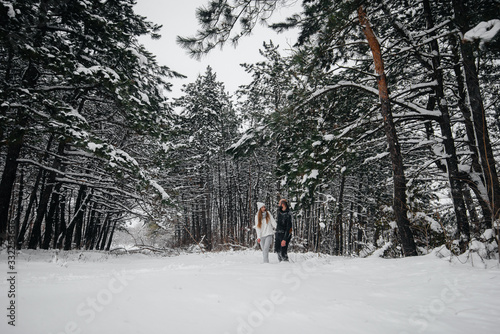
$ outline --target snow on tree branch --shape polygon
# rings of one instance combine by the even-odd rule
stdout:
[[[302,103],[296,107],[296,109],[300,108],[304,106],[320,96],[327,93],[341,88],[348,87],[354,87],[372,94],[378,97],[378,89],[370,87],[353,82],[349,81],[340,81],[338,84],[327,86],[321,89],[314,93],[307,99]],[[417,113],[413,116],[436,118],[441,116],[439,111],[428,110],[416,104],[399,99],[390,99],[391,101]],[[429,87],[433,85],[433,81],[431,83],[422,85],[421,87]]]
[[[497,35],[500,30],[500,19],[494,19],[486,22],[481,22],[472,29],[465,33],[463,40],[470,42],[477,40],[481,41],[480,42],[480,47],[484,47],[484,44],[490,42]]]

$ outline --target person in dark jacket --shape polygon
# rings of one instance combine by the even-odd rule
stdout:
[[[275,252],[277,253],[279,261],[289,261],[287,252],[290,241],[292,237],[292,215],[290,211],[288,202],[284,199],[281,199],[278,206],[277,215],[277,224],[275,236]]]

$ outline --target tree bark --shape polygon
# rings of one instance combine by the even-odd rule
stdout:
[[[17,248],[17,239],[19,234],[21,217],[23,208],[24,185],[24,173],[22,169],[21,170],[19,181],[18,200],[16,212],[16,217],[14,222],[15,226],[14,236],[16,245],[16,250]]]
[[[71,250],[73,241],[73,235],[75,231],[75,227],[81,219],[83,221],[84,209],[84,202],[86,201],[87,193],[87,187],[82,185],[80,187],[75,205],[75,210],[73,214],[73,217],[66,230],[65,235],[64,246],[64,250]]]
[[[453,34],[450,38],[450,42],[452,45],[453,62],[454,64],[453,68],[457,82],[458,96],[459,94],[458,105],[460,110],[463,115],[464,122],[467,138],[468,147],[471,153],[471,170],[468,175],[463,175],[469,187],[474,193],[480,205],[483,216],[483,220],[486,224],[486,228],[491,228],[491,220],[492,214],[488,202],[481,193],[480,189],[486,189],[483,175],[481,165],[479,161],[479,155],[477,145],[475,138],[474,127],[471,112],[466,102],[467,100],[467,95],[465,83],[461,66],[459,45],[457,40]]]
[[[21,249],[24,242],[24,237],[26,233],[31,212],[36,198],[36,194],[38,190],[40,183],[41,180],[43,176],[43,170],[39,170],[33,186],[28,204],[26,208],[22,226],[18,234],[17,241],[17,249]]]
[[[43,249],[48,249],[49,247],[53,231],[52,221],[46,219],[44,243],[41,243],[42,236],[41,231],[42,223],[45,218],[48,208],[49,201],[53,193],[57,173],[56,171],[60,169],[61,164],[61,160],[57,155],[54,159],[51,170],[48,174],[48,178],[43,192],[41,195],[37,210],[36,218],[33,224],[32,234],[28,246],[29,249],[35,249],[39,246],[46,247]],[[58,153],[61,149],[61,145],[65,146],[63,142],[59,144]]]
[[[58,214],[58,224],[56,225],[54,241],[54,248],[61,249],[63,248],[64,235],[65,237],[67,228],[66,226],[66,195],[63,193],[64,194],[60,195],[59,205],[56,211],[58,211],[57,216]]]
[[[93,190],[92,189],[90,193],[87,192],[89,188],[85,187],[85,198],[81,204],[81,207],[79,211],[75,214],[76,216],[75,221],[76,219],[75,230],[74,238],[75,248],[77,249],[81,249],[82,245],[82,239],[84,224],[85,214],[87,211],[87,205],[89,202],[93,192]]]
[[[58,217],[56,216],[59,205],[60,192],[62,187],[62,183],[55,181],[56,176],[56,172],[50,172],[53,173],[53,184],[55,184],[54,189],[52,192],[51,198],[48,209],[48,212],[45,218],[45,232],[42,244],[42,249],[49,249],[51,244],[52,236],[55,240],[58,236],[57,233],[59,229],[56,225],[57,219]],[[62,164],[62,156],[64,155],[65,141],[61,140],[58,146],[57,155],[54,159],[53,170],[59,170],[64,171],[64,167]]]
[[[13,131],[10,136],[8,145],[7,146],[7,151],[5,164],[0,183],[0,245],[6,239],[6,235],[9,217],[9,211],[12,193],[17,171],[18,163],[18,159],[20,155],[25,133],[25,127],[26,123],[25,116],[20,115],[21,119],[20,124]]]
[[[111,250],[110,249],[114,234],[117,223],[117,221],[116,219],[113,223],[113,228],[112,226],[111,232],[109,236],[105,250],[107,251]]]
[[[22,148],[28,122],[28,118],[23,109],[19,108],[17,116],[18,121],[16,126],[8,137],[6,161],[0,184],[0,245],[5,239],[9,216],[9,208],[13,187],[15,181],[20,153]],[[24,88],[34,88],[40,76],[40,72],[32,61],[30,60],[22,77],[22,84]],[[45,26],[47,20],[48,2],[44,0],[39,3],[39,8],[38,27]],[[37,47],[41,46],[45,32],[45,29],[38,29],[35,34],[34,39],[34,46]]]
[[[358,9],[358,15],[360,24],[370,47],[373,56],[375,67],[378,77],[378,83],[379,95],[381,106],[381,112],[384,122],[384,128],[388,143],[392,166],[394,182],[393,183],[394,190],[393,207],[396,222],[401,240],[404,256],[416,256],[417,252],[412,231],[411,230],[407,212],[406,183],[401,152],[390,104],[387,82],[380,45],[370,25],[365,12],[361,5]]]
[[[345,176],[342,172],[339,194],[336,219],[335,228],[335,236],[336,246],[335,244],[336,255],[343,255],[343,230],[342,226],[343,206],[345,182]]]
[[[459,247],[463,253],[467,249],[470,238],[470,232],[468,219],[466,213],[466,208],[464,198],[464,188],[458,166],[458,160],[451,127],[451,122],[449,112],[444,93],[444,84],[439,47],[436,39],[433,39],[430,43],[433,56],[432,58],[433,76],[437,83],[434,89],[437,104],[441,114],[439,121],[443,143],[446,155],[446,170],[448,175],[451,192],[451,198],[454,205],[455,216],[457,221]],[[427,29],[432,30],[434,26],[429,0],[423,0],[424,14],[427,24]],[[431,32],[431,37],[435,34]]]
[[[492,211],[493,219],[500,218],[500,185],[488,131],[488,126],[486,120],[483,100],[481,95],[477,69],[476,70],[475,59],[473,52],[473,44],[463,41],[461,45],[461,49],[462,59],[468,93],[472,114],[472,119],[474,126],[475,137],[478,148],[483,175],[485,179],[485,183],[487,192],[486,196]],[[463,35],[470,29],[470,19],[466,5],[463,0],[452,0],[455,17],[455,21]]]

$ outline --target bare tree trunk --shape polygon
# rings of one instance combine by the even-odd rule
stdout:
[[[354,201],[351,201],[350,210],[351,211],[350,216],[348,228],[347,239],[347,253],[348,255],[352,255],[353,251],[352,242],[352,235],[354,220],[354,214],[353,216],[354,210]]]
[[[19,233],[21,216],[22,214],[23,205],[24,187],[24,173],[22,169],[21,170],[21,171],[19,179],[19,184],[18,197],[16,214],[15,223],[14,221],[15,226],[14,237],[16,241],[16,246],[15,246],[17,249],[17,240]]]
[[[461,65],[459,45],[458,44],[459,42],[453,34],[450,38],[450,41],[453,46],[452,48],[454,67],[453,67],[456,78],[459,97],[458,106],[464,117],[464,123],[468,140],[467,141],[470,152],[472,169],[468,175],[464,176],[470,189],[474,192],[479,203],[483,214],[483,221],[490,225],[492,216],[491,209],[488,204],[488,199],[482,195],[480,189],[486,189],[484,178],[481,165],[479,161],[479,155],[474,130],[474,126],[470,109],[467,105],[467,94],[463,75]]]
[[[99,241],[98,242],[98,249],[100,250],[104,250],[106,246],[107,237],[109,232],[111,221],[111,216],[110,214],[106,214],[106,217],[104,222],[103,225],[102,233]]]
[[[0,183],[0,244],[5,240],[9,216],[9,208],[18,166],[18,161],[26,132],[26,126],[28,123],[28,118],[20,107],[17,113],[17,123],[10,135],[8,140],[6,160]],[[35,87],[40,76],[40,73],[34,62],[30,60],[24,73],[22,79],[23,86],[29,89]],[[37,23],[40,27],[46,25],[48,8],[48,0],[41,0],[39,6],[39,14]],[[46,29],[37,29],[34,38],[34,46],[37,47],[41,46],[44,34],[46,33]]]
[[[87,206],[93,194],[93,188],[89,193],[87,187],[85,187],[85,194],[84,192],[85,197],[81,205],[81,208],[76,215],[75,219],[76,221],[75,228],[74,241],[76,249],[81,249],[82,245],[83,230],[84,230],[85,215],[87,212]]]
[[[459,246],[463,253],[467,249],[470,238],[469,224],[466,213],[466,209],[464,199],[464,189],[458,166],[458,161],[451,126],[451,122],[449,112],[444,93],[444,83],[442,71],[439,46],[435,38],[430,43],[433,55],[432,59],[433,75],[437,83],[434,89],[436,96],[436,101],[441,114],[439,121],[447,161],[446,170],[448,174],[451,193],[451,198],[454,205],[454,209],[457,222]],[[423,0],[424,14],[427,24],[427,29],[432,30],[434,26],[429,0]],[[431,36],[435,33],[430,32]]]
[[[114,233],[117,223],[116,219],[113,223],[113,226],[110,234],[108,240],[107,245],[105,249],[107,251],[111,250],[110,249],[114,234]]]
[[[24,237],[27,231],[32,209],[35,202],[37,192],[40,185],[41,180],[43,176],[44,172],[42,169],[40,169],[35,180],[32,191],[31,192],[30,197],[25,213],[22,225],[17,238],[17,249],[21,249],[24,242]]]
[[[461,51],[468,93],[472,114],[472,119],[474,126],[475,137],[479,152],[482,171],[484,176],[488,199],[494,219],[500,218],[500,186],[494,157],[489,136],[482,96],[481,95],[477,69],[476,70],[475,59],[473,51],[473,44],[464,41],[461,45]],[[456,23],[463,34],[470,29],[470,20],[466,6],[471,1],[456,0],[452,0]]]
[[[394,182],[394,198],[393,207],[398,230],[401,240],[404,256],[416,256],[417,252],[407,213],[406,186],[402,157],[389,100],[389,96],[386,77],[381,52],[380,45],[367,19],[366,13],[361,5],[358,9],[358,15],[361,26],[372,52],[376,71],[378,75],[378,82],[379,94],[381,105],[381,112],[384,122],[384,128],[388,142],[392,165]]]
[[[345,181],[345,174],[342,173],[339,194],[336,219],[335,226],[335,237],[336,245],[335,249],[336,251],[336,255],[343,255],[343,237],[342,239],[343,231],[342,224],[343,224],[342,220],[343,214],[343,208]]]
[[[75,229],[79,225],[79,221],[83,220],[84,210],[84,204],[87,199],[87,187],[82,185],[78,192],[77,199],[75,205],[75,210],[73,214],[73,217],[67,228],[65,235],[64,250],[71,250],[73,241],[73,235],[74,233],[76,236]]]
[[[62,250],[64,237],[66,234],[67,227],[66,226],[66,195],[64,194],[59,197],[61,198],[60,199],[58,209],[58,228],[56,228],[56,231],[54,239],[54,248],[61,249]]]
[[[9,211],[10,203],[18,166],[18,161],[23,143],[25,132],[24,126],[27,121],[23,121],[25,118],[20,111],[20,117],[22,118],[17,128],[11,133],[9,142],[7,148],[7,152],[5,164],[0,183],[0,244],[6,239],[6,235],[9,217]]]

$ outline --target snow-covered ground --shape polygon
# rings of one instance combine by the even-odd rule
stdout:
[[[271,254],[271,264],[261,264],[261,251],[250,251],[201,254],[189,254],[172,257],[158,257],[135,254],[117,256],[95,252],[62,252],[56,260],[53,252],[22,252],[16,257],[15,298],[8,298],[8,290],[12,288],[9,279],[5,250],[1,255],[5,276],[0,285],[2,317],[0,333],[44,334],[103,333],[177,333],[316,333],[496,333],[500,325],[500,270],[496,261],[482,263],[476,259],[473,265],[436,256],[436,252],[425,256],[403,259],[349,258],[312,254],[291,254],[292,263],[277,263],[276,254]],[[9,325],[9,302],[15,301],[15,328]]]

